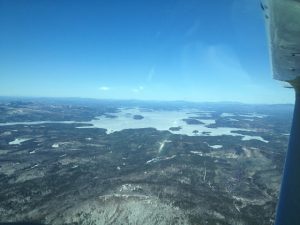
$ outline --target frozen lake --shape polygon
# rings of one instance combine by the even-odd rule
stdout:
[[[163,131],[167,130],[175,134],[179,134],[191,136],[219,136],[223,135],[240,136],[244,140],[257,140],[265,142],[268,142],[261,137],[257,136],[242,135],[232,132],[237,131],[252,131],[254,130],[236,128],[224,127],[210,128],[206,126],[216,123],[214,119],[196,119],[203,124],[188,124],[182,119],[187,119],[193,117],[200,117],[198,116],[204,114],[208,117],[210,112],[191,110],[169,111],[144,111],[135,107],[134,109],[122,109],[117,113],[112,113],[107,116],[101,116],[87,122],[93,124],[93,127],[101,128],[105,128],[108,134],[126,129],[154,128],[158,130]],[[134,115],[140,115],[144,118],[138,120],[134,119]],[[182,129],[176,130],[169,130],[172,127],[179,127]],[[90,128],[90,126],[86,127],[80,127],[83,128]]]
[[[100,116],[90,121],[83,122],[67,121],[59,121],[61,122],[51,121],[25,122],[7,123],[1,123],[0,126],[15,125],[33,125],[49,123],[62,123],[66,124],[79,123],[92,124],[89,126],[77,127],[82,129],[87,128],[101,128],[106,129],[106,133],[108,134],[126,129],[154,128],[161,131],[169,130],[172,133],[193,136],[219,136],[223,135],[240,136],[244,140],[258,140],[264,142],[269,142],[258,136],[243,135],[233,132],[240,131],[254,131],[256,130],[227,127],[210,128],[209,125],[215,124],[215,120],[210,117],[211,111],[188,110],[168,111],[157,111],[145,110],[137,108],[122,108],[116,113],[112,113]],[[196,118],[205,115],[206,119],[197,119],[198,123],[196,124],[187,123],[184,119]],[[170,130],[170,128],[178,128],[176,129]]]

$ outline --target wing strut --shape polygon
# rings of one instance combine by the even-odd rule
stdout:
[[[280,193],[279,201],[277,206],[276,219],[275,225],[295,225],[300,224],[300,53],[300,0],[262,0],[261,5],[266,19],[269,38],[270,51],[272,63],[273,75],[275,79],[286,82],[292,85],[295,90],[296,97],[295,102],[294,116],[290,135],[289,146],[286,157],[283,176]]]
[[[285,164],[284,172],[281,186],[280,197],[279,202],[277,208],[276,221],[276,225],[295,225],[300,223],[300,92],[296,91],[296,102],[294,112],[294,116],[290,135],[289,146],[287,153]]]

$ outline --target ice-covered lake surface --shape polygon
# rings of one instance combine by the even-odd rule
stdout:
[[[171,132],[175,134],[179,134],[193,136],[217,136],[226,135],[237,136],[241,136],[243,140],[257,140],[265,142],[269,142],[258,136],[241,135],[243,134],[233,133],[235,131],[254,131],[249,129],[234,128],[228,127],[221,127],[211,128],[207,126],[215,124],[216,120],[209,118],[209,114],[213,112],[206,111],[190,110],[168,111],[156,111],[144,110],[137,108],[132,109],[122,109],[117,113],[112,113],[107,116],[100,116],[88,122],[89,123],[93,124],[93,127],[101,128],[105,128],[108,134],[126,129],[154,128],[161,131],[169,130]],[[198,124],[189,124],[185,121],[183,119],[195,118],[200,116],[200,118],[204,115],[210,119],[196,119],[202,123]],[[143,116],[143,119],[137,120],[132,117],[135,115],[139,115]],[[181,128],[177,130],[171,129],[169,128]],[[86,127],[80,127],[83,128],[88,128]]]
[[[154,110],[135,108],[122,108],[116,113],[111,113],[100,116],[90,121],[83,122],[67,121],[47,121],[27,122],[5,123],[0,124],[0,126],[9,125],[32,125],[50,123],[67,123],[65,124],[78,123],[91,124],[91,126],[81,126],[77,128],[104,128],[108,134],[126,129],[154,128],[161,131],[169,130],[171,133],[192,136],[219,136],[223,135],[240,136],[244,140],[257,140],[268,143],[268,141],[259,136],[253,136],[235,133],[237,131],[254,131],[256,130],[227,127],[208,127],[216,122],[211,115],[213,112],[209,111],[189,110],[179,110],[175,111],[161,110]],[[197,118],[198,123],[196,124],[187,123],[184,119],[190,119],[193,118]],[[234,116],[232,115],[224,115],[227,116]],[[257,118],[257,115],[253,116]],[[176,128],[171,130],[170,128]]]

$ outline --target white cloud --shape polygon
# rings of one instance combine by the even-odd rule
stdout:
[[[152,67],[148,73],[147,80],[149,82],[151,82],[153,78],[153,77],[155,74],[155,67]]]
[[[132,92],[138,93],[144,90],[144,87],[143,86],[139,86],[139,87],[132,89]]]
[[[101,86],[99,89],[99,90],[104,91],[108,91],[112,88],[105,86]]]

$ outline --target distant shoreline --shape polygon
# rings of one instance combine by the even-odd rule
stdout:
[[[145,99],[115,99],[103,98],[81,97],[57,97],[35,96],[0,96],[0,102],[3,101],[14,101],[21,100],[34,101],[32,100],[39,101],[54,101],[52,100],[59,101],[68,101],[74,103],[74,101],[79,102],[77,101],[95,102],[99,103],[102,102],[106,102],[104,103],[111,102],[127,102],[136,103],[145,102],[154,103],[185,104],[192,104],[203,105],[201,104],[212,105],[245,105],[276,106],[287,105],[294,106],[294,103],[249,103],[245,102],[227,101],[203,101],[181,100],[167,100]]]

